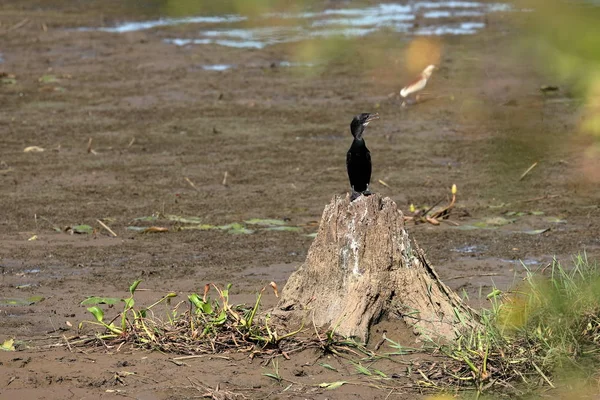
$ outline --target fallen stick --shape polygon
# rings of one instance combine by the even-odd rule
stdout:
[[[191,187],[197,191],[198,191],[198,189],[194,183],[187,177],[184,177],[185,180],[189,183]]]
[[[97,219],[96,221],[105,229],[114,237],[117,237],[117,234],[109,227],[104,223],[101,220]]]
[[[222,183],[223,186],[227,186],[227,183],[228,171],[225,171],[224,176]]]
[[[520,176],[519,181],[523,180],[527,174],[537,166],[538,162],[537,161],[534,163]]]
[[[7,29],[6,32],[10,32],[10,31],[18,29],[22,27],[28,23],[29,22],[29,18],[26,18],[24,19],[18,23]]]
[[[390,188],[390,187],[387,183],[382,180],[378,180],[379,183],[384,186],[388,188]]]

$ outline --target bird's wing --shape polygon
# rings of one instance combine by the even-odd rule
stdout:
[[[352,155],[352,149],[349,149],[346,156],[346,164],[348,176],[350,184],[351,187],[353,184],[351,177],[352,173],[351,169]]]
[[[412,93],[416,92],[423,89],[427,82],[427,80],[422,74],[409,84],[404,87],[400,92],[401,97],[405,97]]]
[[[367,149],[366,148],[366,153],[367,167],[366,169],[368,178],[367,180],[367,184],[370,184],[372,169],[371,155],[369,150]]]

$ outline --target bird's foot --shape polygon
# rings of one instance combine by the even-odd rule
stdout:
[[[359,192],[354,191],[354,189],[352,189],[350,197],[350,200],[351,202],[355,200],[359,197],[360,197],[361,193]]]
[[[367,189],[361,193],[365,196],[368,196],[372,194],[372,193],[368,187],[367,188]]]

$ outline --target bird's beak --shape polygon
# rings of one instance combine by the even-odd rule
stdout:
[[[367,123],[369,122],[380,118],[378,113],[374,113],[376,114],[370,114],[365,121]]]

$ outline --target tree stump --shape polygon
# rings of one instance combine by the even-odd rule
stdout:
[[[366,197],[362,196],[351,203],[349,197],[336,196],[324,210],[317,235],[309,250],[305,263],[291,275],[281,294],[281,298],[273,314],[283,321],[305,319],[319,327],[329,327],[341,335],[355,337],[366,343],[370,326],[385,315],[398,316],[413,328],[414,334],[453,340],[462,326],[474,324],[472,310],[462,303],[459,297],[442,282],[418,245],[410,239],[404,227],[403,215],[391,199],[376,194]]]

